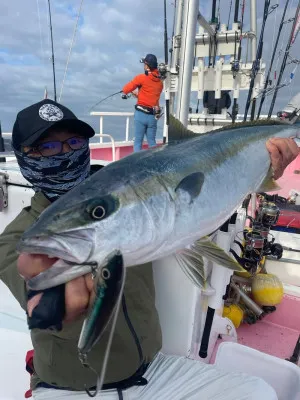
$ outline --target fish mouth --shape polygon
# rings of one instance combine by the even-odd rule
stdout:
[[[25,252],[29,254],[40,254],[48,256],[50,258],[57,258],[62,260],[69,264],[82,264],[88,261],[94,252],[94,235],[92,229],[87,229],[82,231],[73,231],[61,234],[54,234],[48,237],[44,236],[22,237],[16,247],[16,250],[20,253]]]
[[[52,249],[49,247],[43,246],[39,244],[35,245],[23,243],[19,246],[17,246],[17,250],[19,253],[23,253],[43,255],[47,256],[49,258],[55,258],[60,259],[69,264],[76,264],[80,263],[80,262],[70,255],[65,253],[64,251],[56,250]]]
[[[69,262],[58,258],[50,268],[27,280],[26,283],[28,289],[35,290],[45,290],[59,285],[64,284],[72,280],[97,270],[98,265],[97,267],[96,263],[81,264]]]

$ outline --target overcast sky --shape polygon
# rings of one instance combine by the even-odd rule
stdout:
[[[90,123],[99,131],[97,117],[89,117],[89,108],[103,97],[122,89],[123,85],[143,69],[138,60],[147,53],[154,53],[163,62],[163,0],[152,0],[148,2],[135,0],[84,0],[82,12],[62,97],[61,102],[72,109],[78,117]],[[47,0],[0,0],[0,83],[1,87],[0,108],[0,117],[3,132],[10,132],[17,112],[21,109],[43,98],[45,85],[48,89],[49,97],[53,99],[53,87]],[[57,84],[57,92],[59,96],[65,66],[80,3],[80,0],[51,0]],[[266,60],[270,59],[276,17],[277,27],[281,17],[284,1],[272,0],[272,4],[279,3],[280,7],[277,12],[270,15],[266,28],[264,54]],[[133,111],[134,99],[122,100],[118,96],[98,106],[96,110],[109,111]],[[276,105],[276,109],[280,108],[289,100],[290,96],[300,90],[300,77],[296,72],[293,84],[280,91]],[[220,12],[223,22],[227,23],[230,0],[221,0]],[[120,121],[110,122],[105,122],[106,131],[120,133]],[[168,0],[169,30],[169,37],[171,37],[174,5],[174,1]],[[208,17],[210,16],[210,1],[200,0],[201,11]],[[245,29],[249,29],[248,6],[250,0],[246,0],[245,21]],[[258,15],[262,16],[263,0],[258,0]],[[292,25],[286,24],[284,47]],[[288,16],[294,14],[297,0],[291,0],[292,7]],[[299,48],[299,37],[291,55],[297,56],[296,47]],[[284,76],[288,81],[289,75],[291,65]]]

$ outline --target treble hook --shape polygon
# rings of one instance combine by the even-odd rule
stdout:
[[[96,396],[98,393],[98,379],[99,377],[97,371],[88,363],[87,358],[87,354],[81,353],[80,351],[79,355],[79,359],[82,365],[86,368],[87,368],[95,374],[97,379],[96,378],[97,383],[96,385],[96,389],[93,391],[87,388],[85,384],[85,390],[89,397],[96,397]]]

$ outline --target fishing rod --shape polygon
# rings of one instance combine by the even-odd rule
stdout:
[[[236,0],[235,3],[234,19],[234,22],[237,23],[238,21],[239,5],[239,0]]]
[[[231,16],[232,4],[232,0],[231,0],[230,5],[228,17],[227,29],[229,29],[230,18]]]
[[[281,36],[281,32],[284,24],[285,24],[285,17],[288,5],[290,0],[286,0],[286,1],[279,28],[277,36],[272,55],[267,75],[265,81],[263,92],[260,103],[257,115],[257,119],[259,119],[259,118],[263,104],[265,100],[266,94],[266,90],[269,83],[269,80],[273,65],[273,64],[277,50],[278,45],[280,36]]]
[[[173,20],[172,37],[172,46],[169,50],[170,54],[170,65],[174,64],[173,63],[173,48],[174,44],[175,30],[176,12],[177,8],[177,0],[174,0],[174,11]]]
[[[89,111],[90,111],[95,107],[101,103],[109,98],[110,98],[118,94],[122,93],[122,89],[121,91],[116,92],[102,99],[98,102],[93,105],[90,109]]]
[[[166,124],[165,130],[166,128],[165,134],[163,137],[163,143],[166,143],[166,139],[168,135],[169,120],[170,112],[170,103],[169,82],[169,76],[165,81],[165,126]],[[166,0],[164,0],[164,47],[165,65],[167,68],[168,64],[168,43],[167,22],[167,13]]]
[[[65,82],[66,78],[66,76],[70,60],[71,54],[73,47],[77,30],[80,17],[83,4],[83,0],[81,0],[79,8],[73,33],[71,44],[70,46],[66,64],[63,78],[60,91],[59,100],[58,100],[60,103],[62,95]]]
[[[209,67],[210,67],[215,63],[213,62],[212,64],[212,57],[214,57],[213,44],[214,46],[213,40],[215,41],[215,34],[213,39],[211,36],[209,38],[209,58],[208,56],[209,63]],[[211,22],[209,23],[213,24],[217,24],[216,14],[216,10],[217,0],[212,0],[212,5]],[[216,29],[215,30],[216,32]]]
[[[2,151],[3,153],[5,150],[4,140],[2,135],[1,122],[0,123],[0,156]],[[5,157],[0,157],[0,162],[4,162],[6,161]]]
[[[247,120],[248,112],[250,105],[254,86],[255,80],[256,77],[260,67],[260,63],[262,55],[263,43],[264,32],[267,19],[269,12],[270,0],[265,0],[264,8],[262,25],[260,35],[259,41],[258,45],[255,59],[252,64],[251,77],[250,83],[247,100],[245,109],[244,118],[243,120],[246,121]],[[254,114],[256,102],[256,98],[253,98],[252,102],[251,119],[252,121],[254,118]]]
[[[52,22],[51,15],[51,11],[50,0],[48,0],[49,18],[50,32],[51,40],[52,56],[51,55],[52,62],[53,74],[54,92],[54,100],[57,101],[56,86],[55,67],[54,48],[53,39]]]
[[[240,65],[242,50],[242,37],[244,16],[245,6],[245,0],[243,0],[241,14],[240,34],[238,51],[236,55],[237,33],[236,31],[234,57],[234,58],[231,69],[233,73],[233,78],[235,79],[240,69]],[[238,106],[237,99],[235,96],[233,100],[232,111],[232,123],[236,123],[235,122],[238,112]],[[239,11],[239,0],[236,0],[235,4],[234,23],[238,23],[239,21],[238,17]]]
[[[268,118],[270,118],[272,114],[275,103],[277,96],[277,95],[281,81],[286,65],[289,54],[290,49],[293,44],[293,38],[295,29],[297,26],[300,9],[300,0],[299,0],[294,19],[293,24],[288,42],[285,51],[279,74],[274,93],[269,110],[268,114]]]
[[[212,24],[217,23],[216,10],[217,0],[212,0],[212,11],[211,22]]]

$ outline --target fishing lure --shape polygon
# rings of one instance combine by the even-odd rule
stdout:
[[[94,268],[92,275],[95,282],[95,292],[96,296],[93,304],[89,311],[87,316],[84,321],[81,331],[78,344],[78,351],[79,359],[83,366],[94,372],[97,376],[97,382],[95,391],[93,392],[87,388],[84,388],[90,397],[95,397],[103,384],[104,377],[117,318],[125,281],[125,270],[121,253],[116,251],[108,257],[103,267]],[[99,376],[95,370],[88,362],[88,354],[101,337],[113,316],[113,320],[103,362],[102,370]]]

